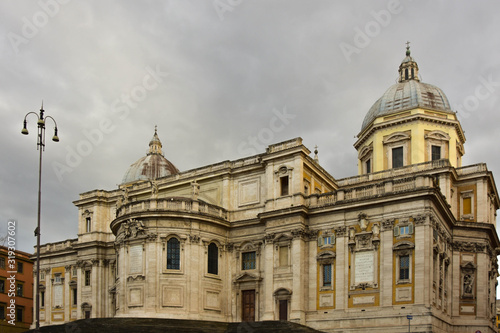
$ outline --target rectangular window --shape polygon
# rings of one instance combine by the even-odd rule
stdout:
[[[279,266],[288,266],[289,264],[288,255],[289,251],[288,246],[280,246],[279,249]]]
[[[441,159],[441,147],[439,146],[434,146],[434,144],[431,148],[431,160],[433,161]]]
[[[54,277],[54,282],[57,283],[61,283],[61,274],[59,273],[57,274],[55,274]]]
[[[399,279],[402,280],[409,280],[410,264],[410,256],[408,255],[403,255],[399,257]]]
[[[0,257],[0,269],[5,269],[5,265],[6,261],[5,262],[5,257]]]
[[[91,272],[90,270],[86,270],[85,273],[85,286],[90,286],[91,284]]]
[[[45,293],[46,292],[42,291],[40,293],[40,306],[43,308],[45,305]]]
[[[323,244],[326,245],[330,245],[332,244],[332,240],[331,236],[327,236],[323,237]]]
[[[403,147],[392,148],[392,168],[404,167],[403,166]]]
[[[371,161],[370,159],[366,161],[365,164],[366,169],[366,173],[371,173]]]
[[[0,293],[5,293],[5,281],[2,277],[2,279],[0,279]]]
[[[77,288],[73,288],[72,291],[72,303],[73,305],[77,305]]]
[[[285,177],[280,177],[281,197],[289,194],[289,177],[287,176],[283,176]]]
[[[0,320],[2,320],[6,319],[5,313],[6,305],[4,304],[0,304]]]
[[[21,262],[17,262],[17,272],[19,273],[23,273],[23,267],[24,269],[23,264],[22,262]]]
[[[16,321],[21,322],[23,322],[23,318],[24,308],[21,307],[17,307],[16,310]]]
[[[330,264],[324,264],[323,267],[323,281],[322,285],[325,287],[330,287],[332,284],[332,265]]]
[[[252,252],[248,252],[242,253],[242,270],[246,270],[255,269],[256,267],[256,252],[254,251]]]
[[[88,217],[86,219],[86,232],[91,232],[91,219],[92,218]]]
[[[405,226],[403,226],[399,227],[399,235],[408,235],[409,233],[409,226],[407,225]]]
[[[23,285],[22,283],[18,283],[17,286],[16,291],[16,295],[22,297],[23,295]]]
[[[77,275],[77,267],[75,266],[73,266],[72,271],[72,277],[76,277]]]

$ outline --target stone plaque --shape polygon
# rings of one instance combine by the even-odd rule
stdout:
[[[321,294],[320,297],[320,307],[332,307],[333,305],[333,294]]]
[[[136,245],[130,246],[129,251],[129,273],[132,274],[137,274],[142,273],[143,259],[143,248],[141,244]]]
[[[129,306],[142,306],[142,288],[130,288],[129,291]]]
[[[374,251],[366,251],[364,252],[355,252],[355,284],[364,283],[373,283],[374,275]]]
[[[205,296],[205,309],[217,310],[221,310],[220,309],[219,292],[213,291],[208,291],[207,289]]]
[[[63,305],[63,286],[60,284],[53,286],[54,294],[54,306],[62,307]]]
[[[469,313],[473,314],[475,309],[474,310],[474,306],[461,306],[460,308],[460,312],[463,313]]]
[[[164,285],[163,288],[163,301],[162,305],[164,306],[175,307],[182,307],[183,305],[183,288],[181,287],[174,287],[166,285]]]
[[[396,301],[411,301],[412,299],[412,288],[410,287],[404,287],[402,288],[396,288]]]
[[[354,305],[367,304],[374,304],[375,302],[375,296],[360,296],[358,297],[354,297],[353,299],[353,303]]]

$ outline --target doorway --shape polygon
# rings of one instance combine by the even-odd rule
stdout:
[[[245,290],[243,291],[242,292],[242,321],[247,322],[251,322],[255,321],[255,290]]]

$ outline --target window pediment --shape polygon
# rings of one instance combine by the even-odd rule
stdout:
[[[407,134],[402,132],[397,132],[390,135],[383,140],[383,143],[386,144],[394,143],[399,142],[406,141],[411,139],[410,135]]]
[[[442,131],[433,131],[428,133],[424,136],[426,140],[427,139],[430,139],[440,141],[448,141],[450,140],[450,136],[446,133]]]
[[[415,245],[411,242],[407,241],[401,241],[403,242],[399,242],[393,246],[393,250],[395,251],[399,251],[405,250],[414,249]]]
[[[252,282],[256,282],[262,280],[262,278],[256,276],[256,275],[248,273],[244,273],[235,278],[235,283]]]

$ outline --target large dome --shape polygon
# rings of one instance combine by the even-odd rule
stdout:
[[[149,151],[146,156],[141,158],[130,166],[126,172],[122,180],[122,183],[127,183],[142,180],[155,179],[178,173],[178,169],[169,161],[164,157],[162,151],[161,152],[162,145],[157,135],[156,129],[153,137],[149,144]]]
[[[409,109],[420,108],[454,113],[451,109],[449,101],[443,91],[439,88],[430,84],[420,82],[418,75],[418,66],[410,54],[409,48],[399,68],[399,82],[393,85],[375,102],[366,115],[362,125],[362,131],[378,117],[385,116]]]

